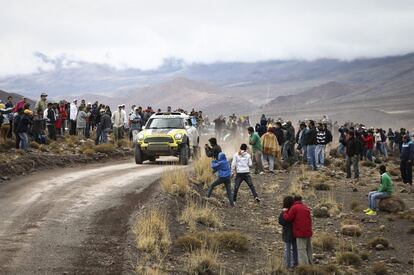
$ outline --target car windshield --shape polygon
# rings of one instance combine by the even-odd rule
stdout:
[[[146,129],[176,129],[176,128],[180,129],[184,129],[184,125],[183,120],[182,118],[153,118],[149,120],[146,126]]]

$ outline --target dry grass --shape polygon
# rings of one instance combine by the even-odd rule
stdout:
[[[162,188],[166,193],[177,196],[185,196],[190,191],[189,180],[189,175],[187,171],[183,169],[173,169],[175,170],[170,170],[163,172],[160,182]]]
[[[99,153],[103,153],[108,154],[113,153],[115,151],[115,147],[114,145],[110,143],[105,143],[107,144],[99,144],[95,146],[94,145],[94,150]]]
[[[378,244],[383,245],[385,249],[389,247],[389,241],[386,239],[382,237],[377,237],[369,241],[368,246],[371,248],[375,248]]]
[[[209,249],[204,249],[192,251],[189,255],[184,267],[187,273],[192,275],[209,274],[216,274],[219,267],[218,258],[218,254],[216,251]]]
[[[168,274],[162,271],[162,270],[158,268],[146,267],[141,266],[137,266],[135,270],[136,274],[141,275],[165,275]]]
[[[329,273],[320,267],[315,265],[302,265],[295,268],[295,274],[300,275],[328,275]]]
[[[169,230],[166,215],[161,213],[156,210],[149,210],[139,217],[134,226],[133,230],[136,235],[136,244],[138,249],[142,251],[146,252],[153,256],[157,258],[167,253],[171,243]]]
[[[83,150],[82,151],[82,152],[84,155],[91,156],[97,153],[96,152],[93,148],[87,148]]]
[[[214,232],[203,231],[199,232],[193,232],[187,233],[177,239],[176,244],[181,247],[188,251],[190,251],[204,247],[204,248],[215,249],[223,248],[236,251],[244,251],[247,249],[248,241],[246,237],[237,231],[224,231]]]
[[[198,224],[204,225],[208,227],[218,228],[221,227],[221,221],[215,209],[206,204],[198,204],[194,202],[190,201],[185,208],[182,213],[179,219],[182,222],[186,223],[189,227],[191,231],[196,230]]]
[[[268,258],[268,259],[266,267],[264,271],[264,274],[277,275],[284,275],[289,274],[284,266],[284,263],[281,257],[275,256],[277,255],[273,255]]]
[[[356,201],[352,201],[350,205],[350,209],[353,211],[357,211],[360,210],[360,202]]]
[[[177,238],[176,243],[177,246],[180,247],[184,248],[185,250],[190,251],[194,250],[199,249],[203,246],[204,243],[202,239],[198,238],[200,237],[199,234],[188,233],[184,235]]]
[[[350,236],[354,237],[354,236],[358,237],[361,235],[362,231],[360,226],[356,224],[343,224],[341,227],[341,233],[346,236]]]
[[[214,174],[210,166],[211,162],[211,159],[205,156],[202,156],[194,162],[194,170],[197,182],[198,182],[203,185],[210,184],[215,178]]]
[[[7,152],[5,153],[9,152],[10,149],[15,148],[15,144],[16,145],[14,141],[9,139],[8,139],[4,141],[1,141],[0,144],[0,152]]]
[[[63,152],[63,148],[62,148],[61,144],[55,141],[52,141],[48,146],[48,147],[50,151],[51,152],[57,154],[61,154]]]
[[[35,149],[39,149],[40,148],[40,144],[34,141],[31,141],[30,144],[30,148]]]
[[[328,194],[324,196],[320,199],[320,204],[319,202],[318,207],[327,207],[329,212],[332,216],[335,215],[337,215],[341,213],[343,208],[343,205],[337,202],[333,191],[332,191]]]
[[[374,275],[385,275],[389,274],[386,266],[384,263],[375,263],[371,270]]]
[[[361,265],[362,261],[361,257],[356,253],[352,252],[345,252],[341,253],[338,253],[336,257],[338,263],[342,265],[351,265],[357,267]]]
[[[320,183],[313,184],[314,189],[320,191],[327,191],[331,189],[330,185],[324,182],[320,182]]]
[[[129,138],[126,138],[119,140],[116,142],[116,146],[119,148],[132,148],[133,146],[133,142],[128,139]]]
[[[336,237],[332,235],[325,233],[323,233],[313,238],[313,245],[323,250],[324,251],[331,251],[335,248],[337,244]]]

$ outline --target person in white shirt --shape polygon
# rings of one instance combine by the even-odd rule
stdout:
[[[235,185],[233,195],[233,199],[236,203],[238,190],[242,182],[245,181],[249,187],[255,200],[260,203],[260,200],[257,194],[254,186],[252,180],[250,173],[250,168],[253,165],[251,157],[249,153],[247,153],[247,144],[241,144],[240,149],[234,156],[232,162],[232,171],[234,171],[236,175],[235,181]]]
[[[114,135],[114,140],[117,141],[122,138],[122,134],[124,129],[125,117],[124,113],[122,109],[122,105],[118,105],[118,109],[112,113],[111,122],[112,120]]]
[[[75,99],[70,105],[70,115],[69,120],[70,118],[70,127],[69,134],[72,135],[76,135],[76,125],[78,109],[77,104],[77,100]]]

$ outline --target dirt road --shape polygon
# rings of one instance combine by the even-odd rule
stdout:
[[[16,179],[0,187],[0,274],[118,274],[122,272],[128,273],[132,269],[125,265],[123,260],[127,227],[131,214],[144,201],[151,189],[151,184],[159,178],[162,172],[173,166],[152,164],[136,165],[131,161],[127,162],[48,171]]]

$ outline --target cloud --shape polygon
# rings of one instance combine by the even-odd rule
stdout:
[[[414,31],[414,1],[393,1],[371,0],[290,1],[216,0],[163,0],[146,1],[122,0],[74,0],[66,1],[44,0],[37,1],[25,0],[5,1],[0,12],[0,75],[24,73],[54,69],[53,64],[41,61],[34,53],[41,52],[54,58],[64,55],[75,60],[108,64],[119,68],[132,67],[147,69],[159,66],[164,58],[171,56],[182,58],[188,62],[251,61],[274,59],[300,59],[335,58],[348,60],[356,58],[403,54],[414,51],[414,40],[409,38]]]

